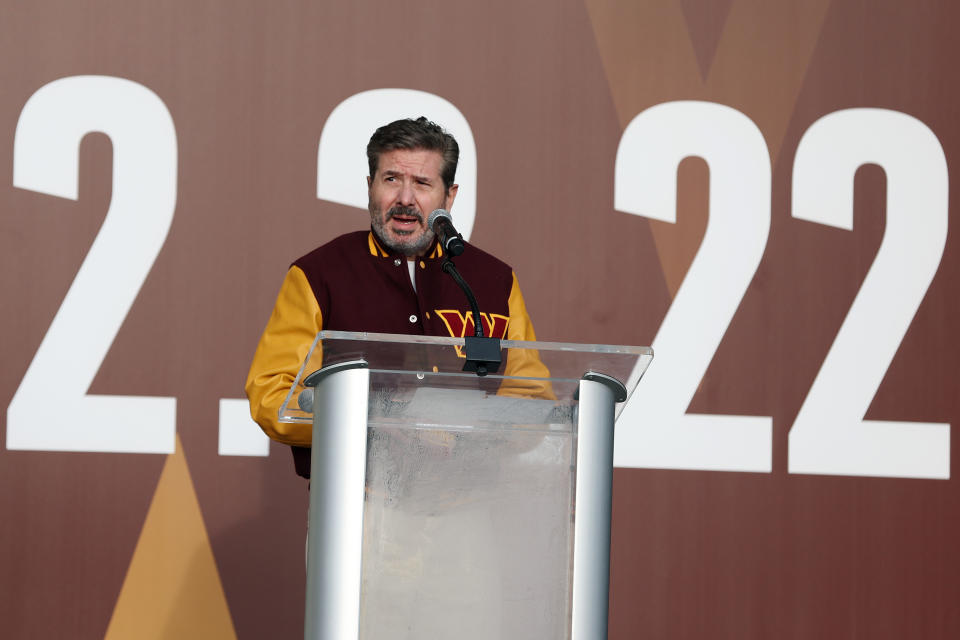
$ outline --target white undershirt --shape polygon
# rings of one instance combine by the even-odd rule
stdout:
[[[412,259],[408,259],[407,262],[408,270],[412,286],[416,293],[415,272],[416,261]]]

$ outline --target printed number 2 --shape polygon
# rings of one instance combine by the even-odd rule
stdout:
[[[409,89],[395,88],[369,90],[351,96],[343,101],[332,111],[324,125],[318,145],[317,162],[317,198],[366,210],[367,206],[367,191],[365,177],[368,172],[365,156],[362,152],[375,128],[396,119],[424,115],[446,127],[459,142],[460,152],[457,176],[460,189],[454,213],[458,229],[468,240],[474,224],[476,209],[477,160],[473,132],[463,114],[452,104],[437,95]],[[249,417],[246,400],[220,399],[220,434],[219,451],[221,455],[267,455],[269,451],[268,441]]]
[[[14,183],[15,187],[75,200],[78,196],[79,143],[88,132],[104,132],[113,144],[113,195],[105,220],[7,409],[7,448],[33,450],[170,453],[175,449],[176,398],[91,395],[86,394],[165,240],[172,222],[176,202],[177,146],[174,124],[165,105],[151,90],[131,81],[112,77],[78,76],[56,80],[38,90],[26,103],[18,121],[14,145]]]
[[[698,415],[685,412],[760,263],[766,244],[770,222],[770,157],[761,132],[751,120],[732,108],[707,102],[676,102],[657,105],[638,115],[626,128],[618,150],[615,172],[615,207],[620,211],[671,222],[676,220],[676,170],[682,158],[699,155],[707,162],[710,172],[710,211],[704,239],[652,344],[656,357],[618,420],[614,461],[617,466],[767,472],[771,471],[772,419],[766,416]]]
[[[853,229],[853,184],[855,171],[866,162],[880,165],[887,174],[886,227],[879,251],[796,418],[789,437],[789,469],[791,473],[930,478],[950,478],[950,424],[862,420],[941,262],[948,229],[948,175],[944,152],[935,135],[923,123],[903,113],[876,109],[850,109],[829,114],[810,126],[798,146],[793,175],[793,217],[846,229]]]

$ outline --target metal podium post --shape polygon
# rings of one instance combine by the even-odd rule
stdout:
[[[353,361],[327,367],[317,372],[307,384],[315,384],[310,495],[305,629],[304,640],[354,640],[358,639],[361,590],[361,560],[366,459],[369,370],[365,361]]]
[[[611,508],[615,403],[626,399],[626,390],[618,380],[602,374],[589,373],[580,381],[577,437],[573,572],[571,615],[571,640],[599,640],[607,638]]]

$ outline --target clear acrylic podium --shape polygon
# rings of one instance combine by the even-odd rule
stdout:
[[[648,347],[502,341],[504,364],[498,373],[481,377],[464,370],[463,339],[324,331],[319,333],[281,410],[280,421],[313,423],[305,638],[330,640],[521,638],[589,640],[605,639],[607,626],[613,427],[617,415],[654,355]]]

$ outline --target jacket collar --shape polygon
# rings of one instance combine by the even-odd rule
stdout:
[[[372,230],[368,234],[368,246],[371,255],[375,257],[391,257],[392,253],[388,249],[383,246]],[[443,257],[443,250],[436,237],[424,257],[428,259],[434,259]]]

